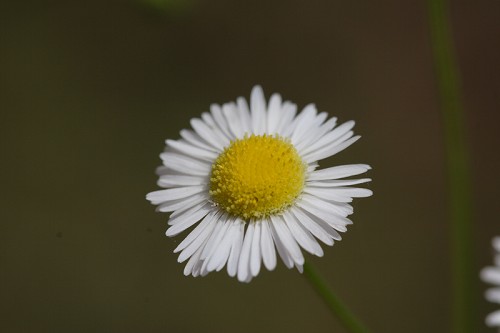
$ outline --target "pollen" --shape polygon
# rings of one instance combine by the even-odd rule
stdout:
[[[306,170],[306,165],[302,160],[295,148],[289,141],[279,136],[273,136],[265,135],[251,135],[231,142],[218,157],[212,165],[210,184],[210,194],[214,203],[232,215],[238,216],[246,220],[265,217],[282,212],[293,204],[301,192],[304,186]]]

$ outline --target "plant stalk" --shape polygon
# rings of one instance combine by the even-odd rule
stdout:
[[[313,265],[309,263],[304,263],[304,276],[330,309],[333,314],[350,333],[366,333],[370,332],[366,328],[333,292],[325,281],[316,270]]]
[[[458,333],[475,332],[474,294],[475,290],[474,283],[476,275],[474,271],[472,249],[472,211],[469,161],[465,131],[465,115],[461,97],[459,73],[454,51],[448,4],[446,0],[427,0],[427,4],[435,71],[439,93],[444,130],[448,183],[451,239],[453,304],[452,308],[453,326],[453,332]]]

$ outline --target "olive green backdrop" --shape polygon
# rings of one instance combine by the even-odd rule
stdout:
[[[275,272],[263,271],[250,285],[242,284],[221,272],[197,279],[185,276],[172,251],[183,237],[165,238],[167,215],[155,213],[144,194],[157,188],[154,171],[166,138],[173,138],[213,102],[223,103],[249,94],[253,84],[261,83],[267,96],[276,91],[301,106],[311,102],[342,121],[357,120],[355,131],[363,137],[351,148],[321,164],[325,166],[346,163],[371,163],[372,198],[355,201],[354,222],[342,241],[327,249],[323,258],[306,257],[317,265],[337,292],[374,332],[450,332],[450,268],[443,139],[432,65],[425,1],[174,1],[158,7],[131,1],[5,1],[0,4],[0,203],[0,331],[9,332],[343,332],[301,275],[280,265]],[[475,206],[475,268],[492,263],[490,237],[500,234],[499,126],[500,64],[500,2],[490,0],[468,1],[452,1],[452,18],[462,76],[473,171]],[[496,307],[482,300],[485,285],[477,281],[478,327],[482,326],[482,318]]]

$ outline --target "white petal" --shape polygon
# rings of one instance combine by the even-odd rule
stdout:
[[[298,152],[303,155],[307,148],[315,143],[321,139],[324,135],[332,130],[335,126],[337,121],[336,117],[330,119],[323,124],[319,123],[320,117],[318,116],[314,125],[317,128],[306,133],[305,132],[298,143],[295,146]]]
[[[498,237],[494,237],[492,241],[492,245],[495,250],[499,253],[500,253],[500,236],[496,236]]]
[[[290,231],[284,221],[282,217],[278,216],[271,216],[272,223],[271,226],[274,227],[279,238],[290,255],[295,263],[301,266],[304,262],[304,258],[297,243],[293,237]]]
[[[229,276],[233,277],[237,274],[238,263],[240,255],[243,242],[244,234],[244,229],[245,223],[241,219],[237,218],[235,222],[236,226],[234,226],[238,229],[233,241],[230,255],[228,260],[227,269]]]
[[[261,251],[260,247],[261,229],[261,222],[253,222],[254,226],[254,232],[252,240],[250,255],[250,269],[252,276],[257,276],[260,271],[261,263]]]
[[[188,156],[170,152],[165,152],[160,154],[160,158],[162,159],[165,166],[180,173],[193,176],[206,176],[210,173],[211,169],[211,164],[205,161],[198,160],[188,157]]]
[[[275,131],[280,135],[283,136],[285,135],[293,121],[294,118],[297,111],[297,106],[294,104],[287,101],[284,101],[281,114],[282,113],[280,121]]]
[[[322,148],[309,154],[304,155],[303,158],[307,163],[324,159],[333,156],[338,153],[345,149],[354,143],[359,140],[360,136],[355,136],[351,138],[344,141],[345,138],[341,138],[338,142],[333,143],[325,148]],[[347,136],[350,137],[350,135]]]
[[[155,173],[159,176],[170,174],[174,175],[181,174],[173,170],[171,170],[165,166],[164,165],[160,165],[155,169]]]
[[[316,105],[311,103],[306,105],[293,121],[292,125],[288,129],[288,134],[292,140],[295,136],[296,131],[300,132],[305,129],[303,128],[307,128],[313,123],[317,113],[318,113],[316,109]]]
[[[301,200],[305,201],[314,206],[325,211],[330,211],[344,217],[346,217],[352,213],[352,207],[348,205],[341,203],[323,201],[320,197],[318,197],[305,193],[301,196]]]
[[[302,208],[298,207],[297,208],[297,209],[310,219],[319,226],[334,240],[338,241],[342,240],[342,238],[338,231],[335,229],[328,223],[324,221],[315,215]]]
[[[206,193],[204,193],[198,197],[198,195],[189,198],[183,199],[185,204],[181,206],[176,204],[177,208],[169,215],[169,224],[173,223],[170,221],[175,221],[178,217],[184,215],[195,207],[199,207],[201,205],[206,205],[212,209],[210,210],[217,210],[210,201]],[[161,204],[158,208],[165,206]]]
[[[307,168],[306,173],[309,174],[313,172],[314,172],[314,170],[320,165],[316,162],[312,162],[307,165]]]
[[[254,228],[254,224],[249,222],[245,234],[244,239],[240,256],[238,264],[238,268],[237,277],[240,282],[246,282],[250,275],[251,277],[250,270],[250,254],[253,236]]]
[[[312,194],[317,196],[323,198],[331,200],[336,200],[340,202],[345,202],[340,199],[338,200],[334,198],[352,198],[369,197],[374,193],[370,190],[365,188],[345,187],[335,187],[331,188],[321,187],[311,187],[307,186],[309,187],[304,188],[304,192]]]
[[[211,128],[215,127],[216,125],[211,115],[207,112],[203,112],[201,115],[201,119]]]
[[[347,203],[352,202],[352,198],[347,196],[340,195],[339,193],[331,192],[324,188],[312,187],[306,187],[303,192],[314,196],[319,197],[326,201],[342,203]]]
[[[203,251],[200,256],[200,260],[205,260],[208,254],[212,251],[214,242],[214,239],[218,237],[225,224],[224,221],[225,223],[226,214],[225,216],[221,210],[214,219],[215,225],[213,230],[210,236],[207,240],[205,245]]]
[[[297,242],[302,248],[310,253],[320,257],[323,256],[323,251],[320,246],[317,242],[307,230],[302,227],[295,218],[296,217],[287,211],[286,211],[283,216],[286,223],[292,235]]]
[[[180,223],[181,223],[187,219],[189,219],[194,215],[195,215],[197,211],[202,210],[214,210],[209,202],[201,202],[186,209],[182,211],[176,211],[176,214],[171,214],[168,221],[168,225],[174,225]]]
[[[353,224],[350,220],[344,217],[338,215],[331,212],[325,211],[319,208],[312,205],[306,201],[302,200],[302,201],[297,202],[297,205],[312,215],[320,219],[325,222],[333,228],[339,231],[344,232],[347,230],[346,225]]]
[[[215,251],[219,245],[222,238],[227,231],[230,224],[230,220],[228,214],[223,214],[218,220],[218,225],[221,227],[215,229],[209,240],[208,240],[203,252],[202,251],[201,259],[204,260],[209,258]]]
[[[195,277],[196,277],[200,275],[207,275],[202,273],[202,267],[205,262],[204,260],[200,259],[195,264],[192,270],[192,276]]]
[[[266,130],[266,123],[267,119],[266,112],[266,104],[263,92],[261,87],[257,85],[252,89],[250,103],[251,114],[252,128],[253,133],[259,135],[264,134]]]
[[[209,213],[213,209],[209,205],[205,205],[205,206],[189,215],[188,214],[178,217],[175,224],[168,228],[166,232],[166,236],[171,237],[176,235],[182,232],[190,227],[199,221]]]
[[[228,229],[224,235],[220,240],[217,245],[217,247],[212,255],[208,259],[207,270],[210,271],[218,270],[222,269],[227,261],[230,254],[231,248],[234,238],[235,232],[238,230],[234,228],[234,218],[229,218],[227,224],[228,222]]]
[[[342,195],[351,196],[349,197],[358,198],[368,197],[373,195],[373,191],[369,189],[364,188],[350,187],[338,187],[333,189],[333,191],[335,191]]]
[[[351,130],[354,127],[355,123],[354,121],[347,121],[323,136],[320,140],[317,141],[313,144],[303,150],[302,154],[305,155],[327,146],[336,141]]]
[[[237,97],[237,107],[239,111],[239,118],[241,122],[241,125],[243,129],[243,134],[250,134],[252,131],[252,120],[250,114],[250,110],[247,102],[243,97],[239,97],[238,99]]]
[[[362,179],[353,179],[333,180],[311,181],[306,182],[306,186],[319,187],[334,187],[349,186],[364,183],[369,182],[372,180],[369,178],[364,178]]]
[[[482,270],[480,276],[483,281],[489,283],[493,284],[500,285],[500,267],[487,267],[483,269]]]
[[[485,321],[487,326],[492,327],[500,327],[500,310],[499,310],[492,313],[487,316]]]
[[[166,144],[181,153],[188,155],[193,158],[200,159],[207,161],[211,164],[218,156],[218,154],[212,151],[200,148],[197,147],[183,140],[166,140]]]
[[[485,294],[485,297],[488,301],[500,304],[500,288],[491,288],[487,290]]]
[[[234,137],[230,131],[229,128],[227,121],[226,123],[226,118],[225,118],[221,107],[217,104],[212,104],[211,103],[210,108],[213,118],[214,121],[218,127],[224,134],[227,138],[234,139]]]
[[[261,245],[263,261],[266,268],[271,271],[276,267],[276,254],[272,237],[272,235],[269,224],[269,222],[267,219],[261,221],[262,226],[261,227]]]
[[[159,180],[158,180],[157,184],[162,187],[180,187],[189,186],[202,185],[207,184],[209,180],[208,177],[193,176],[181,175],[174,175],[169,174],[160,176]]]
[[[196,237],[190,237],[194,239],[189,241],[189,244],[184,243],[184,242],[179,245],[179,247],[174,250],[175,253],[181,245],[185,247],[180,254],[178,258],[178,262],[184,262],[188,258],[192,256],[196,251],[200,250],[200,256],[201,254],[202,246],[204,247],[207,241],[211,235],[217,223],[213,216],[208,215],[202,222],[208,221],[203,225],[205,226],[202,230],[198,232],[200,234]]]
[[[189,245],[193,242],[201,237],[206,236],[208,231],[207,227],[211,224],[217,212],[213,211],[206,215],[203,219],[173,251],[175,254],[185,249]],[[214,227],[216,225],[212,223]]]
[[[232,244],[229,244],[229,246],[227,250],[227,256],[221,260],[220,259],[219,264],[215,269],[215,271],[218,272],[222,270],[226,264],[228,260],[228,258],[230,254]]]
[[[229,143],[229,142],[233,136],[230,134],[226,134],[226,132],[219,126],[219,122],[215,120],[212,114],[207,112],[203,112],[205,113],[202,113],[202,118],[203,120],[215,134],[225,142]],[[224,123],[222,123],[222,126],[224,126]],[[223,118],[222,121],[224,121]]]
[[[248,274],[247,278],[244,280],[240,282],[249,283],[253,278],[254,277],[250,274]]]
[[[193,118],[191,121],[191,125],[198,135],[204,139],[208,144],[219,150],[223,150],[224,147],[229,144],[229,140],[223,136],[221,132],[210,127],[203,121],[197,118]]]
[[[362,164],[353,164],[349,165],[345,165],[327,168],[315,171],[311,173],[308,177],[308,181],[319,180],[330,180],[343,178],[352,176],[360,174],[365,172],[371,169],[370,165]]]
[[[296,130],[293,134],[298,133],[293,140],[295,147],[301,156],[303,156],[301,147],[306,147],[312,144],[320,138],[324,134],[319,132],[322,130],[320,126],[323,121],[323,115],[326,113],[321,113],[311,121],[308,126],[304,124],[304,128],[299,131]]]
[[[148,193],[145,198],[153,204],[158,204],[164,202],[169,201],[186,198],[201,192],[205,191],[205,186],[190,186],[186,187],[183,187],[156,191]]]
[[[160,204],[156,209],[157,211],[162,212],[174,212],[170,217],[174,217],[175,212],[181,212],[201,202],[206,201],[208,202],[209,198],[207,193],[205,191],[198,193],[189,197],[168,201]]]
[[[184,269],[184,275],[187,276],[191,274],[195,275],[193,273],[194,266],[195,267],[200,261],[200,256],[203,249],[204,244],[201,245],[201,246],[196,249],[195,253],[191,256]]]
[[[273,94],[270,99],[268,108],[267,121],[267,129],[266,133],[271,134],[275,133],[278,125],[281,119],[281,112],[282,114],[281,106],[282,100],[280,95],[278,94]]]
[[[315,123],[317,112],[315,104],[307,104],[304,108],[300,114],[295,118],[294,123],[290,127],[290,133],[289,133],[292,144],[296,145],[300,140],[300,139],[305,132],[310,131],[310,129]]]
[[[327,245],[332,246],[334,242],[331,236],[319,225],[311,219],[308,215],[304,213],[298,208],[292,206],[291,212],[303,226],[313,234],[317,238]]]
[[[273,221],[271,220],[268,225],[269,225],[272,235],[273,240],[279,255],[287,268],[289,268],[289,269],[294,267],[294,262],[291,256],[286,248],[280,239],[276,230],[273,226]]]
[[[238,109],[234,103],[227,103],[223,105],[222,110],[227,123],[229,124],[229,130],[232,134],[233,138],[242,138],[247,130],[246,129],[243,124],[244,120],[242,119],[243,115],[242,116],[242,111]]]
[[[180,131],[180,133],[181,137],[188,142],[193,145],[199,148],[215,152],[219,152],[222,151],[210,145],[201,137],[195,132],[191,130],[184,129]]]
[[[315,108],[313,104],[309,104],[300,112],[293,119],[287,126],[283,128],[283,136],[285,136],[291,138],[293,134],[296,129],[297,128],[302,126],[302,121],[306,116],[310,115],[310,111],[313,110],[315,111]],[[306,111],[308,112],[303,112]]]

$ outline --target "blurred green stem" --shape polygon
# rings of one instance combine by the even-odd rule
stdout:
[[[449,189],[449,198],[451,226],[452,265],[453,311],[453,332],[459,333],[474,332],[475,317],[474,312],[474,278],[475,274],[472,263],[472,241],[470,180],[465,131],[465,117],[461,98],[458,67],[456,63],[454,52],[448,4],[446,0],[427,0],[431,37],[436,75],[439,92],[444,125],[445,143]]]
[[[310,263],[304,263],[304,275],[318,294],[325,302],[333,314],[338,318],[341,323],[349,332],[356,333],[368,333],[368,331],[362,324],[349,310],[342,302],[332,291],[328,286],[325,280],[324,280]]]

